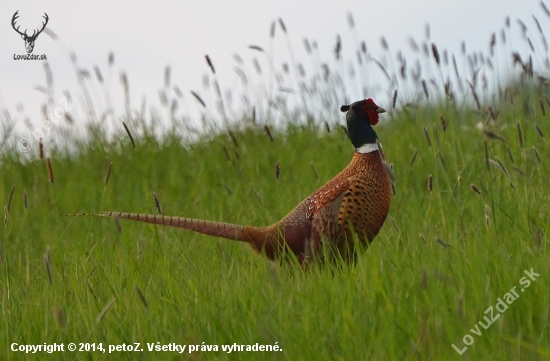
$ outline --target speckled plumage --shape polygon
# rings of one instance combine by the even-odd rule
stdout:
[[[302,264],[319,254],[324,245],[337,249],[346,257],[355,254],[353,235],[357,234],[358,240],[362,243],[368,243],[377,235],[384,222],[389,210],[391,197],[391,189],[390,178],[378,149],[369,153],[360,153],[356,151],[349,165],[331,180],[314,192],[277,223],[266,227],[251,227],[179,217],[116,212],[103,212],[98,215],[116,218],[127,219],[187,229],[201,233],[249,243],[256,251],[264,253],[270,259],[276,259],[287,252],[292,252]],[[378,138],[370,126],[378,122],[378,114],[385,111],[377,106],[369,98],[341,108],[347,112],[348,129],[366,129],[366,134],[350,134],[353,143],[358,149],[364,139],[371,141]],[[366,120],[368,127],[363,125]]]

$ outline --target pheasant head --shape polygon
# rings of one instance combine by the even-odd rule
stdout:
[[[340,108],[342,112],[347,112],[346,117],[348,131],[351,141],[357,150],[358,149],[367,144],[376,144],[377,136],[372,126],[375,125],[379,122],[379,114],[385,112],[385,109],[377,106],[371,98],[370,98],[355,102],[350,105],[344,105]]]

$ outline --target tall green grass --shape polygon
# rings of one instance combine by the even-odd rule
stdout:
[[[109,107],[103,108],[93,102],[86,78],[82,78],[82,109],[94,110],[85,137],[66,131],[69,141],[56,147],[52,142],[45,142],[45,158],[52,160],[50,177],[45,159],[39,159],[37,141],[25,158],[14,147],[0,146],[0,204],[5,205],[0,235],[0,354],[2,359],[244,359],[327,360],[414,359],[537,360],[550,358],[549,319],[550,289],[548,245],[549,205],[549,102],[547,81],[534,75],[528,61],[516,59],[512,65],[521,68],[517,81],[499,82],[495,96],[490,97],[474,79],[461,79],[463,99],[450,82],[445,87],[416,78],[406,88],[394,82],[399,95],[393,104],[378,104],[392,110],[376,128],[397,177],[389,218],[371,246],[359,256],[356,264],[315,266],[305,270],[292,263],[271,263],[243,244],[163,227],[91,217],[66,217],[68,213],[110,210],[157,213],[153,193],[157,194],[164,214],[208,219],[250,225],[272,224],[348,164],[354,150],[341,127],[343,115],[335,116],[340,105],[331,84],[338,84],[338,74],[327,76],[322,88],[301,94],[309,103],[306,121],[291,123],[293,111],[282,99],[271,102],[264,113],[260,108],[232,124],[226,107],[223,126],[213,124],[217,113],[205,107],[201,132],[175,112],[176,106],[166,98],[165,109],[148,117],[143,110],[133,110],[127,99],[124,121],[135,142],[133,146],[119,119],[113,130],[105,125],[105,119],[116,118]],[[10,350],[13,344],[72,343],[112,345],[139,343],[144,352],[70,352],[28,355]],[[491,305],[496,318],[496,303],[514,287],[519,296],[487,330],[479,325]],[[146,343],[219,346],[220,351],[148,352]],[[279,345],[278,352],[223,352],[220,345]],[[425,57],[445,81],[448,69],[435,46]],[[519,283],[531,269],[540,275],[527,288]],[[318,114],[311,114],[315,104],[324,104]],[[274,125],[277,113],[288,121]],[[473,340],[461,356],[451,345],[461,349]],[[277,162],[280,166],[279,180],[274,175]],[[439,100],[434,101],[434,89],[439,89]],[[127,95],[128,79],[121,77]],[[63,122],[57,130],[71,128]],[[208,104],[196,92],[194,98]],[[221,101],[220,90],[213,97]]]

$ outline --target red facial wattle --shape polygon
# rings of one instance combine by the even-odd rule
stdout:
[[[367,98],[364,102],[361,106],[361,107],[367,115],[369,119],[371,125],[376,125],[379,121],[379,113],[384,111],[383,109],[378,107],[371,98]],[[381,109],[382,111],[379,110]]]

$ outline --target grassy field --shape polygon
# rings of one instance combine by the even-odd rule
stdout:
[[[111,143],[98,138],[76,156],[44,149],[51,162],[55,182],[49,183],[46,160],[19,161],[14,153],[6,154],[0,167],[0,203],[10,208],[0,232],[1,257],[0,306],[2,317],[0,347],[2,359],[53,359],[51,354],[26,355],[10,350],[11,344],[76,343],[101,343],[106,352],[65,352],[55,354],[55,359],[267,359],[304,360],[417,359],[536,360],[549,358],[550,259],[548,255],[549,193],[549,145],[550,125],[540,106],[541,95],[528,89],[510,95],[513,105],[500,105],[497,120],[488,119],[487,113],[455,108],[450,103],[437,107],[411,107],[387,117],[377,129],[390,162],[394,163],[397,181],[390,215],[377,239],[353,266],[325,266],[303,271],[295,264],[271,264],[244,245],[178,230],[122,221],[120,230],[112,220],[89,217],[65,217],[66,213],[111,210],[157,213],[152,195],[156,191],[164,214],[181,215],[252,225],[272,224],[347,164],[354,149],[340,128],[293,127],[274,132],[272,142],[260,127],[233,132],[235,141],[227,134],[212,135],[197,143],[183,143],[174,134],[161,144],[147,135],[137,140],[135,150],[124,132]],[[198,345],[193,353],[148,352],[147,343]],[[278,352],[223,352],[222,345],[279,345]],[[108,345],[130,344],[140,342],[144,352],[115,351],[109,355]],[[497,303],[507,297],[511,303],[487,330],[477,324],[498,316]],[[528,288],[520,282],[526,270],[536,272]],[[218,345],[219,351],[200,351],[202,345]],[[280,180],[275,179],[274,164],[280,162]],[[514,286],[519,298],[506,296]],[[487,123],[485,134],[475,125]],[[433,175],[432,190],[428,189],[428,176]],[[462,351],[471,342],[461,357],[451,345]],[[485,313],[491,305],[495,314]]]
[[[160,95],[165,107],[142,122],[144,113],[131,108],[126,74],[121,74],[127,111],[121,116],[110,116],[110,94],[97,67],[95,89],[75,61],[81,93],[75,99],[82,111],[53,126],[66,142],[57,148],[49,136],[41,158],[37,141],[30,139],[32,149],[23,155],[17,150],[18,136],[10,130],[9,114],[1,112],[0,175],[0,204],[4,210],[0,233],[0,359],[129,360],[532,360],[550,359],[550,258],[548,252],[550,181],[550,92],[547,77],[534,75],[532,57],[513,53],[506,63],[463,53],[468,69],[463,72],[428,40],[423,43],[418,66],[407,68],[405,63],[375,62],[359,43],[357,54],[390,79],[389,101],[374,99],[388,111],[376,129],[397,177],[389,218],[372,245],[351,265],[316,265],[306,270],[293,263],[271,263],[243,244],[146,224],[93,217],[66,217],[75,212],[125,211],[157,214],[153,193],[157,195],[164,214],[259,226],[272,224],[348,164],[354,150],[341,127],[345,116],[337,113],[346,83],[340,53],[332,69],[314,59],[319,67],[299,94],[304,106],[295,113],[280,94],[291,94],[288,86],[300,81],[295,63],[281,72],[263,72],[258,90],[247,80],[250,104],[262,103],[256,120],[235,117],[222,97],[216,74],[209,74],[215,94],[204,102],[195,91],[192,96],[204,106],[200,138],[173,115],[182,95],[178,87]],[[19,346],[64,344],[64,352],[26,354]],[[72,134],[67,123],[81,124],[84,117],[93,120],[85,139]],[[55,106],[50,72],[46,65],[47,111]],[[549,70],[548,54],[539,54],[534,63]],[[490,50],[511,47],[496,39]],[[135,138],[131,141],[121,124],[123,119]],[[246,351],[246,347],[268,347],[269,351]],[[94,102],[103,96],[108,100],[104,108]],[[187,347],[181,354],[173,350],[175,344]],[[275,177],[275,165],[280,164],[280,178]],[[165,89],[171,89],[168,69]],[[242,71],[243,84],[251,75]],[[74,343],[78,351],[69,351],[69,343]],[[511,74],[510,80],[501,79],[500,74]],[[354,84],[364,85],[358,74]]]

